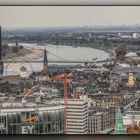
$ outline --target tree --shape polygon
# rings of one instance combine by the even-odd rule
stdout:
[[[23,46],[20,46],[20,49],[23,49]]]
[[[12,52],[14,53],[18,53],[19,51],[19,47],[15,46],[12,47]]]
[[[3,55],[4,58],[6,55],[6,51],[4,50],[2,55]]]
[[[123,60],[126,53],[126,49],[124,47],[120,47],[115,50],[117,60],[118,59],[119,59]]]

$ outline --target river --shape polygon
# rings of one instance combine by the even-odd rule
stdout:
[[[48,63],[50,59],[51,60],[59,60],[64,59],[68,61],[80,60],[87,61],[92,61],[92,59],[97,58],[97,60],[103,60],[109,58],[109,54],[104,51],[96,49],[85,47],[74,47],[70,46],[54,45],[49,44],[45,45],[40,45],[28,43],[21,43],[18,45],[21,45],[25,47],[26,48],[30,49],[43,49],[45,48],[50,52],[47,57],[48,57]],[[23,65],[26,67],[27,67],[28,73],[30,73],[32,69],[34,71],[38,71],[42,70],[43,66],[43,64],[41,63],[37,63],[27,64],[23,63],[23,64],[17,64],[13,66],[11,65],[13,64],[8,65],[7,70],[5,68],[4,72],[4,76],[6,72],[8,76],[9,75],[15,75],[19,74],[19,68]],[[43,59],[43,56],[37,59]],[[43,54],[43,50],[42,50],[42,54]],[[32,68],[31,70],[31,66],[32,64]],[[56,57],[57,56],[59,57]],[[5,65],[6,67],[6,64]]]

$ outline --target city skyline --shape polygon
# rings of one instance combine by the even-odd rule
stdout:
[[[6,6],[1,6],[0,9],[1,22],[1,26],[11,27],[54,27],[81,26],[100,26],[121,25],[127,25],[140,24],[139,14],[140,12],[140,7],[132,6],[18,6],[20,7],[14,6],[10,6],[12,7]]]
[[[139,7],[62,7],[5,7],[0,9],[1,22],[0,25],[0,102],[0,134],[88,134],[140,134],[140,45],[140,32]],[[34,28],[38,26],[41,27],[57,27],[62,26],[66,28],[52,28],[48,29],[44,28]],[[10,27],[33,27],[19,29],[9,28],[5,28],[6,25]],[[121,24],[122,26],[108,28],[106,26]],[[68,28],[65,26],[75,26],[78,28]],[[86,29],[85,25],[92,26]],[[133,24],[136,26],[125,26]],[[93,26],[98,24],[98,28],[95,27]],[[100,26],[103,25],[104,29]]]

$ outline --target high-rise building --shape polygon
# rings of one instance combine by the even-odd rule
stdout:
[[[77,99],[81,98],[80,97],[80,95],[84,95],[85,94],[85,90],[84,87],[78,87],[74,89],[73,93],[73,97]]]
[[[74,99],[68,99],[68,104],[67,108],[68,118],[67,134],[87,134],[88,132],[88,102],[84,100]],[[64,105],[64,100],[60,100],[56,99],[58,100],[53,100],[53,102],[58,103]]]
[[[136,39],[140,37],[140,34],[138,33],[133,33],[133,38]]]
[[[2,40],[1,33],[1,25],[0,27],[0,76],[3,75],[3,68],[2,55],[2,45],[1,38]]]

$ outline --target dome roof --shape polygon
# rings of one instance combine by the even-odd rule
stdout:
[[[139,56],[137,54],[133,52],[130,52],[126,54],[125,57],[134,57]]]

